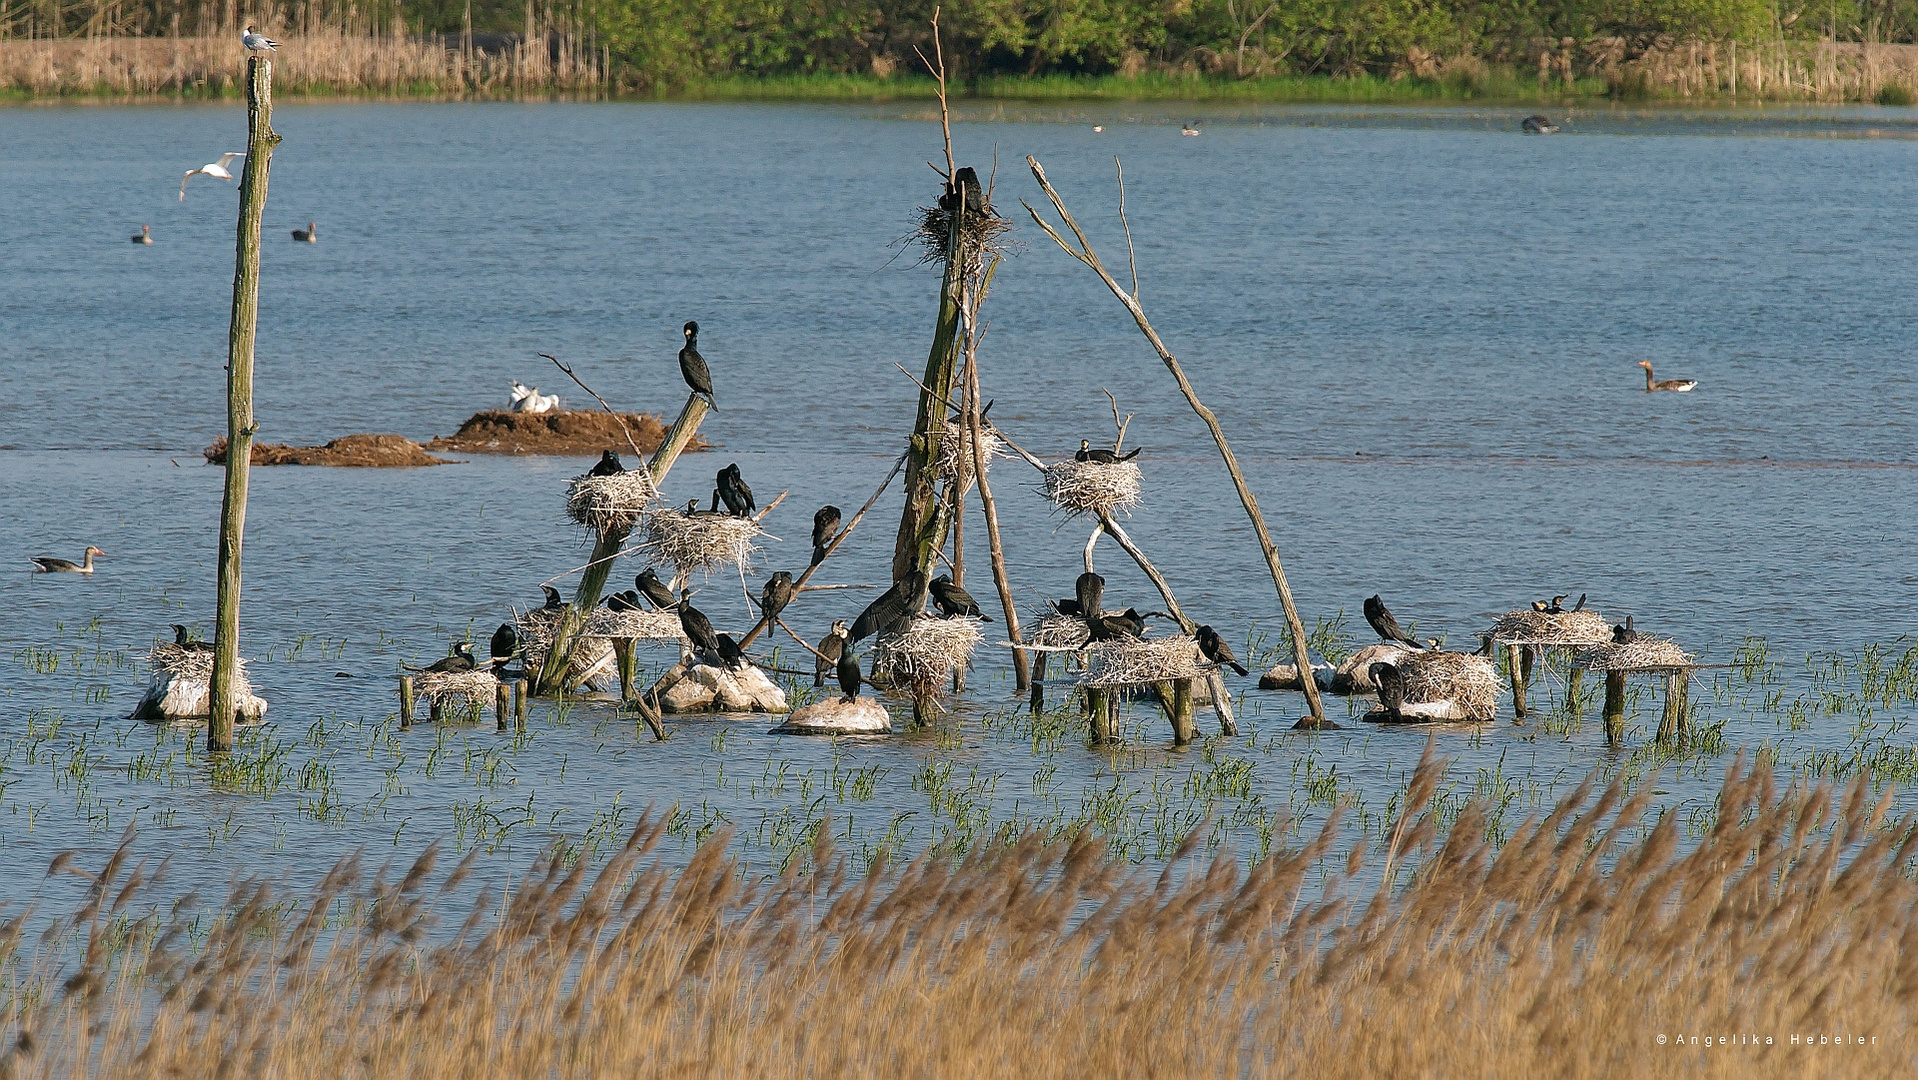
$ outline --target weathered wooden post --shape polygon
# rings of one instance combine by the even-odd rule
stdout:
[[[246,163],[241,179],[227,379],[228,429],[225,480],[218,547],[214,662],[209,683],[208,751],[223,752],[231,750],[235,721],[242,555],[251,448],[257,427],[253,415],[253,383],[261,233],[271,153],[281,140],[271,126],[271,59],[254,53],[248,57],[247,93],[249,141]]]
[[[1036,717],[1044,711],[1044,687],[1047,671],[1049,653],[1045,651],[1035,651],[1030,688],[1030,712]]]
[[[1096,745],[1118,741],[1116,717],[1112,692],[1105,688],[1086,686],[1084,690],[1086,711],[1088,715],[1091,741]]]
[[[496,715],[496,731],[502,733],[507,732],[511,705],[511,693],[505,683],[496,685],[495,711]]]
[[[1526,666],[1521,659],[1524,647],[1518,645],[1507,645],[1507,659],[1516,720],[1522,721],[1527,718],[1526,687]]]
[[[415,709],[415,692],[413,676],[400,676],[399,681],[399,723],[402,730],[408,729],[413,725]]]
[[[1172,681],[1171,690],[1170,715],[1173,729],[1175,745],[1185,746],[1191,743],[1196,735],[1196,725],[1194,715],[1194,678],[1183,678]]]
[[[1604,725],[1608,742],[1614,743],[1622,736],[1624,715],[1626,672],[1621,670],[1610,670],[1606,672],[1604,703],[1602,711]]]
[[[528,680],[520,679],[513,682],[513,707],[515,732],[525,732],[528,707],[529,687]]]
[[[1673,741],[1682,743],[1688,735],[1687,702],[1688,673],[1682,671],[1666,672],[1664,703],[1657,739],[1661,742]]]
[[[1567,685],[1565,703],[1565,710],[1571,717],[1578,717],[1582,709],[1581,693],[1583,670],[1575,667],[1569,670],[1567,677]]]
[[[634,688],[637,672],[637,657],[633,638],[615,638],[610,641],[615,654],[620,686],[620,696],[622,703],[633,700]]]

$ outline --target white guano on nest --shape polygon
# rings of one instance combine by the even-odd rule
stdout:
[[[1484,721],[1494,719],[1500,694],[1500,684],[1492,661],[1487,657],[1473,654],[1425,651],[1409,653],[1397,663],[1403,677],[1405,704],[1457,702],[1469,720]]]
[[[156,643],[148,654],[153,679],[131,716],[137,719],[182,719],[208,716],[210,707],[210,681],[214,655],[211,649],[186,649],[170,642]],[[236,710],[245,721],[257,721],[267,710],[267,703],[255,694],[246,675],[246,660],[238,657],[235,672],[235,690]]]
[[[649,472],[642,468],[605,476],[585,474],[573,478],[568,489],[566,511],[569,520],[603,534],[612,531],[629,532],[658,494]]]
[[[1595,611],[1574,611],[1555,614],[1526,609],[1511,611],[1498,619],[1490,631],[1499,643],[1559,647],[1591,646],[1609,642],[1612,636],[1611,624]]]
[[[1038,651],[1078,651],[1087,647],[1090,641],[1090,630],[1085,620],[1077,616],[1062,614],[1051,608],[1038,617],[1036,624],[1026,638],[1026,645]]]
[[[1079,685],[1094,687],[1115,687],[1138,686],[1205,676],[1207,668],[1202,665],[1196,640],[1180,635],[1155,639],[1120,638],[1096,643],[1090,647],[1088,672]]]
[[[749,571],[752,554],[758,550],[754,542],[764,531],[753,518],[726,514],[702,513],[689,515],[678,509],[660,506],[642,515],[640,549],[653,561],[671,564],[681,576],[697,571],[710,573],[728,565],[738,566],[743,573]]]
[[[1688,667],[1696,660],[1670,639],[1641,636],[1636,640],[1627,644],[1611,643],[1586,649],[1574,654],[1571,661],[1573,667],[1588,671],[1623,671]]]
[[[939,477],[944,480],[971,479],[975,472],[973,455],[968,432],[964,424],[949,424],[942,433],[938,453],[935,459],[935,468]],[[1004,441],[990,429],[982,427],[979,442],[988,471],[992,458],[1005,456]]]
[[[940,618],[922,615],[912,619],[902,633],[880,633],[875,646],[877,668],[896,682],[908,683],[923,692],[949,677],[954,670],[968,663],[974,649],[983,639],[982,620],[971,617]]]
[[[677,610],[614,611],[603,606],[595,609],[587,621],[583,633],[592,637],[655,640],[685,641]]]
[[[489,668],[477,668],[461,672],[423,672],[415,676],[414,685],[416,695],[430,704],[443,706],[459,700],[472,705],[482,705],[494,701],[499,681]]]
[[[1142,500],[1142,471],[1132,462],[1106,464],[1068,459],[1045,466],[1041,488],[1044,495],[1069,515],[1107,515],[1139,505]]]

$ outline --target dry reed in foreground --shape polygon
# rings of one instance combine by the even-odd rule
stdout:
[[[1905,871],[1913,836],[1909,820],[1888,828],[1862,780],[1844,792],[1777,787],[1768,772],[1729,769],[1714,827],[1687,849],[1674,814],[1647,825],[1648,782],[1633,796],[1587,784],[1497,849],[1485,842],[1485,811],[1471,805],[1442,833],[1432,811],[1445,770],[1427,749],[1386,850],[1334,851],[1336,831],[1243,869],[1229,854],[1196,859],[1197,833],[1163,873],[1110,862],[1096,840],[1027,838],[958,863],[928,859],[858,877],[827,846],[777,881],[743,874],[720,837],[679,868],[657,854],[665,821],[650,814],[605,868],[540,865],[501,909],[483,898],[459,930],[434,930],[433,852],[395,882],[345,861],[281,921],[266,885],[241,886],[203,944],[189,951],[188,910],[134,924],[130,950],[122,933],[144,901],[130,840],[89,885],[94,900],[68,919],[85,956],[57,971],[10,960],[11,995],[0,1075],[146,1077],[227,1075],[445,1078],[475,1076],[1090,1076],[1855,1077],[1907,1073],[1918,984],[1918,886]],[[1400,888],[1378,891],[1379,861]],[[145,958],[146,983],[126,977]],[[63,855],[53,871],[79,873]]]

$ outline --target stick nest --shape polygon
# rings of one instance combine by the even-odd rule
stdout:
[[[1469,720],[1486,721],[1494,718],[1500,694],[1500,684],[1491,658],[1472,654],[1426,651],[1410,653],[1397,662],[1404,680],[1404,701],[1408,704],[1455,701],[1462,707]]]
[[[1575,654],[1571,661],[1573,667],[1589,671],[1628,671],[1632,670],[1687,667],[1696,659],[1669,639],[1642,636],[1628,644],[1610,643],[1583,650]]]
[[[968,429],[962,424],[950,424],[943,430],[934,465],[940,479],[970,481],[975,473]],[[993,458],[1005,456],[1003,440],[990,429],[982,426],[979,441],[988,469]]]
[[[489,667],[460,672],[424,672],[413,677],[416,696],[430,704],[443,706],[452,701],[463,701],[470,705],[483,705],[494,701],[499,681]]]
[[[1136,464],[1129,462],[1106,464],[1068,459],[1045,466],[1041,492],[1069,515],[1108,515],[1117,510],[1127,510],[1141,503],[1143,473]]]
[[[539,671],[549,657],[555,640],[560,620],[566,609],[551,609],[542,607],[516,613],[515,628],[522,645],[523,662],[529,673]],[[606,639],[587,633],[575,648],[572,667],[577,671],[591,671],[601,668],[612,654],[612,647]]]
[[[1090,641],[1090,630],[1085,620],[1077,616],[1060,613],[1055,609],[1048,608],[1038,619],[1035,627],[1026,638],[1027,645],[1038,650],[1053,651],[1076,651],[1086,648]]]
[[[210,680],[215,653],[210,649],[187,649],[170,642],[155,644],[149,652],[149,664],[155,672],[163,672],[177,678],[196,679],[204,682]],[[243,690],[250,690],[245,683],[245,668],[247,661],[243,658],[237,660],[237,670]]]
[[[204,649],[184,649],[170,641],[153,645],[148,657],[154,679],[132,714],[135,719],[161,720],[207,716],[210,706],[210,683],[214,652]],[[235,708],[247,722],[260,720],[268,704],[256,695],[245,673],[246,659],[237,657],[235,673]]]
[[[596,476],[589,473],[573,478],[568,489],[566,512],[569,519],[601,534],[630,531],[658,494],[648,471],[642,468],[606,476]]]
[[[594,609],[585,626],[584,633],[591,637],[684,641],[682,626],[677,611],[667,610],[625,611],[616,612],[604,607]]]
[[[1491,632],[1496,641],[1506,644],[1521,644],[1551,647],[1573,647],[1602,645],[1612,640],[1611,624],[1597,612],[1587,610],[1552,614],[1529,609],[1511,611],[1494,622]]]
[[[974,272],[983,267],[989,256],[998,256],[1007,253],[1014,246],[1005,238],[1012,225],[987,206],[985,214],[967,213],[961,225],[961,243],[968,256],[966,271]],[[931,207],[920,207],[920,223],[912,235],[922,248],[921,264],[947,261],[950,256],[949,246],[952,228],[952,214],[946,207],[936,204]]]
[[[1180,635],[1155,639],[1122,639],[1099,642],[1091,647],[1088,672],[1081,685],[1095,687],[1139,686],[1204,676],[1207,670],[1200,658],[1197,643],[1193,638]]]
[[[727,565],[736,565],[744,572],[750,571],[750,560],[757,548],[754,542],[764,531],[751,517],[706,513],[689,515],[675,508],[659,507],[645,513],[641,522],[642,538],[639,546],[652,561],[670,563],[682,576],[698,570],[709,574]]]
[[[918,694],[930,693],[956,669],[968,663],[975,648],[983,639],[982,620],[971,617],[939,618],[922,615],[912,619],[903,633],[880,633],[876,645],[877,668],[896,682],[910,683]]]

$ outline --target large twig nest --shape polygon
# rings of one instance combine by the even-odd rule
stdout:
[[[1208,669],[1202,665],[1196,640],[1179,635],[1155,639],[1120,638],[1100,642],[1090,646],[1088,670],[1080,685],[1095,687],[1139,686],[1204,676]]]
[[[1574,611],[1555,614],[1525,609],[1509,612],[1494,623],[1490,633],[1499,643],[1551,647],[1574,647],[1600,645],[1612,639],[1612,625],[1595,611]]]
[[[647,507],[657,498],[657,491],[647,469],[633,469],[624,472],[603,476],[584,474],[573,479],[568,490],[566,512],[570,520],[603,534],[612,531],[625,532],[631,530]]]
[[[515,614],[516,632],[522,644],[522,655],[528,672],[536,672],[543,667],[556,640],[558,625],[566,609],[541,607]],[[613,659],[612,647],[606,638],[582,634],[575,644],[572,665],[574,672],[594,672],[608,665]]]
[[[1473,654],[1425,651],[1410,653],[1396,662],[1403,676],[1404,702],[1408,704],[1456,702],[1469,720],[1484,721],[1494,719],[1500,694],[1500,685],[1493,662],[1487,657]]]
[[[742,572],[750,571],[750,558],[757,549],[753,541],[764,532],[752,517],[712,513],[688,513],[672,507],[657,507],[642,516],[640,549],[653,561],[671,564],[682,576],[695,571],[710,573],[728,565],[738,566]]]
[[[983,212],[965,213],[961,223],[961,244],[968,255],[966,272],[976,272],[983,266],[987,256],[1004,254],[1012,246],[1004,239],[1012,226],[986,205]],[[946,261],[950,256],[952,212],[945,204],[951,200],[946,197],[933,206],[920,208],[921,220],[914,234],[923,251],[921,262]]]
[[[1087,515],[1099,516],[1134,507],[1142,501],[1142,471],[1132,462],[1106,464],[1068,459],[1046,466],[1043,472],[1042,493],[1070,516]]]
[[[975,470],[969,432],[963,424],[949,424],[942,433],[935,461],[936,474],[943,480],[972,480]],[[1003,440],[990,429],[982,426],[979,442],[988,469],[993,458],[1005,456]]]
[[[1641,636],[1636,640],[1628,644],[1610,643],[1586,649],[1574,654],[1571,661],[1572,667],[1589,671],[1623,671],[1687,667],[1693,664],[1695,657],[1687,653],[1670,639]]]
[[[614,611],[605,607],[595,608],[582,631],[588,636],[605,638],[686,641],[677,610]]]
[[[478,668],[461,672],[421,672],[414,677],[414,687],[416,695],[430,704],[442,706],[455,701],[462,701],[470,705],[482,705],[494,701],[499,681],[490,668]]]
[[[877,667],[894,681],[912,685],[916,693],[928,693],[949,677],[954,670],[968,663],[974,649],[983,639],[982,620],[971,617],[940,618],[922,615],[912,618],[903,632],[879,634],[875,649]]]
[[[1090,628],[1083,618],[1049,609],[1039,617],[1035,626],[1026,637],[1027,646],[1040,651],[1078,651],[1087,647],[1090,641]]]
[[[165,720],[207,717],[210,707],[210,681],[214,655],[211,649],[185,649],[169,641],[153,645],[148,658],[152,673],[151,683],[131,715],[134,719]],[[267,710],[267,702],[254,694],[245,671],[247,660],[237,657],[235,671],[235,708],[241,719],[249,722],[259,720]]]

